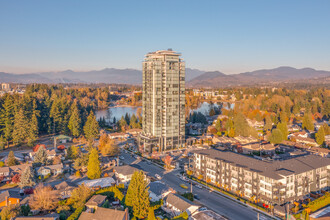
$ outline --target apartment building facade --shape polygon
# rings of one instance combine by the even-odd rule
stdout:
[[[180,57],[180,54],[170,50],[165,50],[153,52],[147,54],[143,63],[143,78],[142,111],[143,109],[142,125],[143,131],[140,136],[140,145],[145,152],[160,151],[165,151],[174,149],[184,145],[185,135],[185,64]]]
[[[263,202],[269,204],[281,204],[303,198],[303,196],[307,195],[311,192],[322,190],[328,190],[330,187],[330,159],[312,155],[303,156],[286,160],[278,161],[263,161],[250,157],[232,152],[212,149],[194,151],[190,169],[193,171],[195,177],[202,179],[214,185],[225,189],[247,199]]]

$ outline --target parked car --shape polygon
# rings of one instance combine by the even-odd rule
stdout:
[[[196,184],[196,187],[200,189],[202,189],[202,186],[198,184]]]
[[[161,176],[157,174],[155,174],[155,177],[160,180],[161,178]]]
[[[120,156],[119,159],[123,160],[126,159],[122,156]]]
[[[189,187],[184,184],[180,184],[180,188],[181,187],[185,189],[189,189],[187,188]]]
[[[200,197],[196,194],[194,194],[194,199],[200,200]]]
[[[181,176],[180,179],[187,182],[188,180],[185,176]]]
[[[209,210],[205,207],[201,207],[199,210],[200,211],[204,211]]]

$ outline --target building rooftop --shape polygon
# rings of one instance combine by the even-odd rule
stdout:
[[[87,201],[86,206],[98,206],[102,205],[105,200],[108,197],[101,195],[96,195],[92,196],[92,198],[88,200],[88,203]]]
[[[170,193],[166,198],[166,203],[170,204],[181,211],[181,212],[185,211],[190,207],[196,204],[193,203],[189,200],[183,197],[176,194]]]
[[[132,166],[128,165],[123,165],[125,166],[119,166],[114,168],[115,172],[126,176],[127,175],[132,175],[135,171],[139,171],[140,170]]]
[[[123,211],[112,209],[104,208],[100,207],[96,209],[94,213],[82,212],[79,218],[79,220],[104,220],[108,219],[115,220],[121,220],[128,219],[128,210]]]
[[[170,189],[166,184],[159,181],[154,181],[156,182],[151,182],[148,184],[149,190],[150,191],[157,195],[158,196],[159,196],[166,192],[170,190]]]
[[[297,174],[309,171],[310,170],[330,165],[330,158],[324,158],[314,155],[309,155],[292,158],[286,160],[276,161],[263,161],[250,157],[236,153],[228,151],[221,151],[213,149],[202,150],[194,151],[194,153],[199,154],[205,155],[213,159],[225,161],[225,162],[234,164],[237,166],[243,167],[249,170],[260,173],[261,175],[275,179],[281,179],[283,175],[284,177],[293,173]]]

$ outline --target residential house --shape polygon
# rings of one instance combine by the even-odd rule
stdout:
[[[54,159],[57,155],[56,150],[54,149],[48,150],[47,148],[46,152],[48,161],[49,160]],[[36,153],[37,152],[30,152],[29,154],[31,159],[33,160],[34,156]]]
[[[78,185],[84,184],[86,186],[90,188],[95,188],[93,189],[100,188],[101,188],[113,186],[117,183],[116,182],[112,177],[103,177],[105,178],[101,178],[92,180],[84,180],[78,183]]]
[[[40,176],[44,176],[44,177],[48,175],[57,175],[63,173],[63,165],[62,163],[60,164],[44,166],[36,168],[37,175]]]
[[[12,177],[16,174],[21,174],[27,167],[31,167],[33,165],[31,164],[20,164],[22,165],[18,165],[7,167],[0,167],[0,176],[2,176],[4,177],[2,181],[10,181]]]
[[[64,181],[54,186],[54,190],[57,190],[59,193],[61,198],[64,199],[71,197],[72,190],[73,191],[76,187],[76,185],[72,183],[66,182],[68,181]]]
[[[123,211],[113,209],[98,207],[95,211],[94,213],[88,212],[82,212],[78,220],[104,220],[108,219],[115,220],[129,220],[129,213],[127,208]]]
[[[132,136],[138,136],[142,131],[142,129],[129,129],[125,131],[127,132],[126,133]]]
[[[115,175],[116,177],[120,182],[125,184],[126,187],[129,183],[131,179],[134,172],[139,171],[141,171],[140,170],[132,166],[128,165],[123,165],[125,166],[119,166],[114,168]]]
[[[173,216],[175,216],[179,215],[184,212],[188,212],[187,213],[189,216],[198,210],[200,206],[199,206],[195,204],[189,200],[181,196],[176,194],[170,193],[165,197],[165,201],[163,207],[162,207],[164,211],[165,211]]]
[[[99,207],[103,205],[106,200],[107,196],[99,195],[93,195],[92,198],[89,199],[86,204],[85,204],[88,209],[96,210]]]
[[[310,138],[300,137],[302,136],[296,136],[295,139],[297,143],[306,144],[304,145],[313,146],[319,146],[314,139]]]
[[[18,191],[8,190],[6,190],[0,194],[0,208],[3,207],[9,206],[10,205],[19,204],[22,199],[22,197],[19,193]]]
[[[110,133],[109,136],[110,139],[126,139],[130,136],[128,134],[124,133],[120,133],[116,132],[118,133]]]
[[[59,214],[55,213],[50,213],[50,214],[39,216],[26,216],[16,217],[12,220],[59,220],[60,218]]]
[[[162,199],[168,195],[169,193],[173,192],[173,193],[175,192],[172,188],[168,187],[165,183],[158,181],[153,181],[155,182],[151,182],[148,184],[149,190],[149,196],[151,201],[154,202],[158,201]]]
[[[194,213],[191,217],[192,220],[226,220],[228,219],[211,210],[206,210],[204,211],[198,211]]]

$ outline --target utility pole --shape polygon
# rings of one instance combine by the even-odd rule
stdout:
[[[259,220],[259,211],[257,214],[257,219]]]
[[[191,189],[191,194],[192,192],[192,180],[190,181]]]

